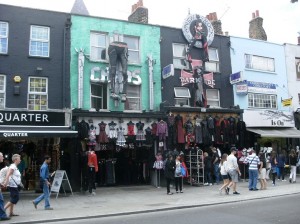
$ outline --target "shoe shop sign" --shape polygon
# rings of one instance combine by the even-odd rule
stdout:
[[[37,126],[64,126],[65,124],[65,113],[61,112],[31,112],[23,111],[25,112],[15,111],[1,111],[0,114],[0,125],[16,125]]]

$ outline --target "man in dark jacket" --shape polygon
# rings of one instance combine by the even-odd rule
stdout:
[[[166,160],[165,168],[164,172],[167,184],[167,193],[168,195],[172,195],[174,193],[170,192],[170,184],[173,179],[174,179],[175,173],[175,162],[172,155],[170,154],[168,157],[167,162]]]

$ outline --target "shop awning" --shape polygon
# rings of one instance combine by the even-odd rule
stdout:
[[[77,135],[77,131],[71,130],[69,127],[65,126],[46,126],[48,127],[42,126],[0,126],[0,138],[16,138],[37,137],[45,138],[50,137],[76,137]]]
[[[282,128],[278,127],[270,128],[262,128],[264,127],[258,128],[250,128],[250,126],[247,130],[258,134],[262,136],[261,137],[277,137],[288,138],[300,138],[300,131],[295,128]]]

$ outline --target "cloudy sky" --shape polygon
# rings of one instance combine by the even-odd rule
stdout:
[[[258,10],[260,15],[263,19],[263,26],[268,37],[268,41],[281,44],[286,43],[297,44],[298,31],[300,33],[300,2],[290,3],[290,0],[251,0],[249,1],[241,0],[154,0],[143,0],[144,6],[148,8],[149,12],[149,24],[163,25],[172,27],[181,28],[182,24],[188,13],[197,14],[204,16],[212,12],[216,12],[222,23],[223,32],[228,31],[229,35],[248,38],[249,21],[252,19],[252,13]],[[131,6],[139,0],[84,0],[85,3],[91,15],[126,20],[131,12]],[[69,12],[75,0],[0,0],[0,3],[21,6],[58,11]]]

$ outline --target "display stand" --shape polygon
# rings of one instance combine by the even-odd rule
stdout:
[[[204,166],[203,155],[203,151],[199,149],[200,150],[194,151],[190,151],[188,155],[186,157],[186,161],[187,167],[189,170],[190,176],[189,181],[188,181],[190,185],[196,185],[201,186],[199,185],[204,185]]]
[[[66,185],[69,189],[70,190],[72,195],[73,195],[72,189],[66,172],[65,170],[57,170],[56,172],[55,170],[55,175],[51,186],[50,195],[51,197],[51,192],[55,192],[56,194],[56,199],[57,199],[61,186],[66,196],[65,186],[63,185]]]

